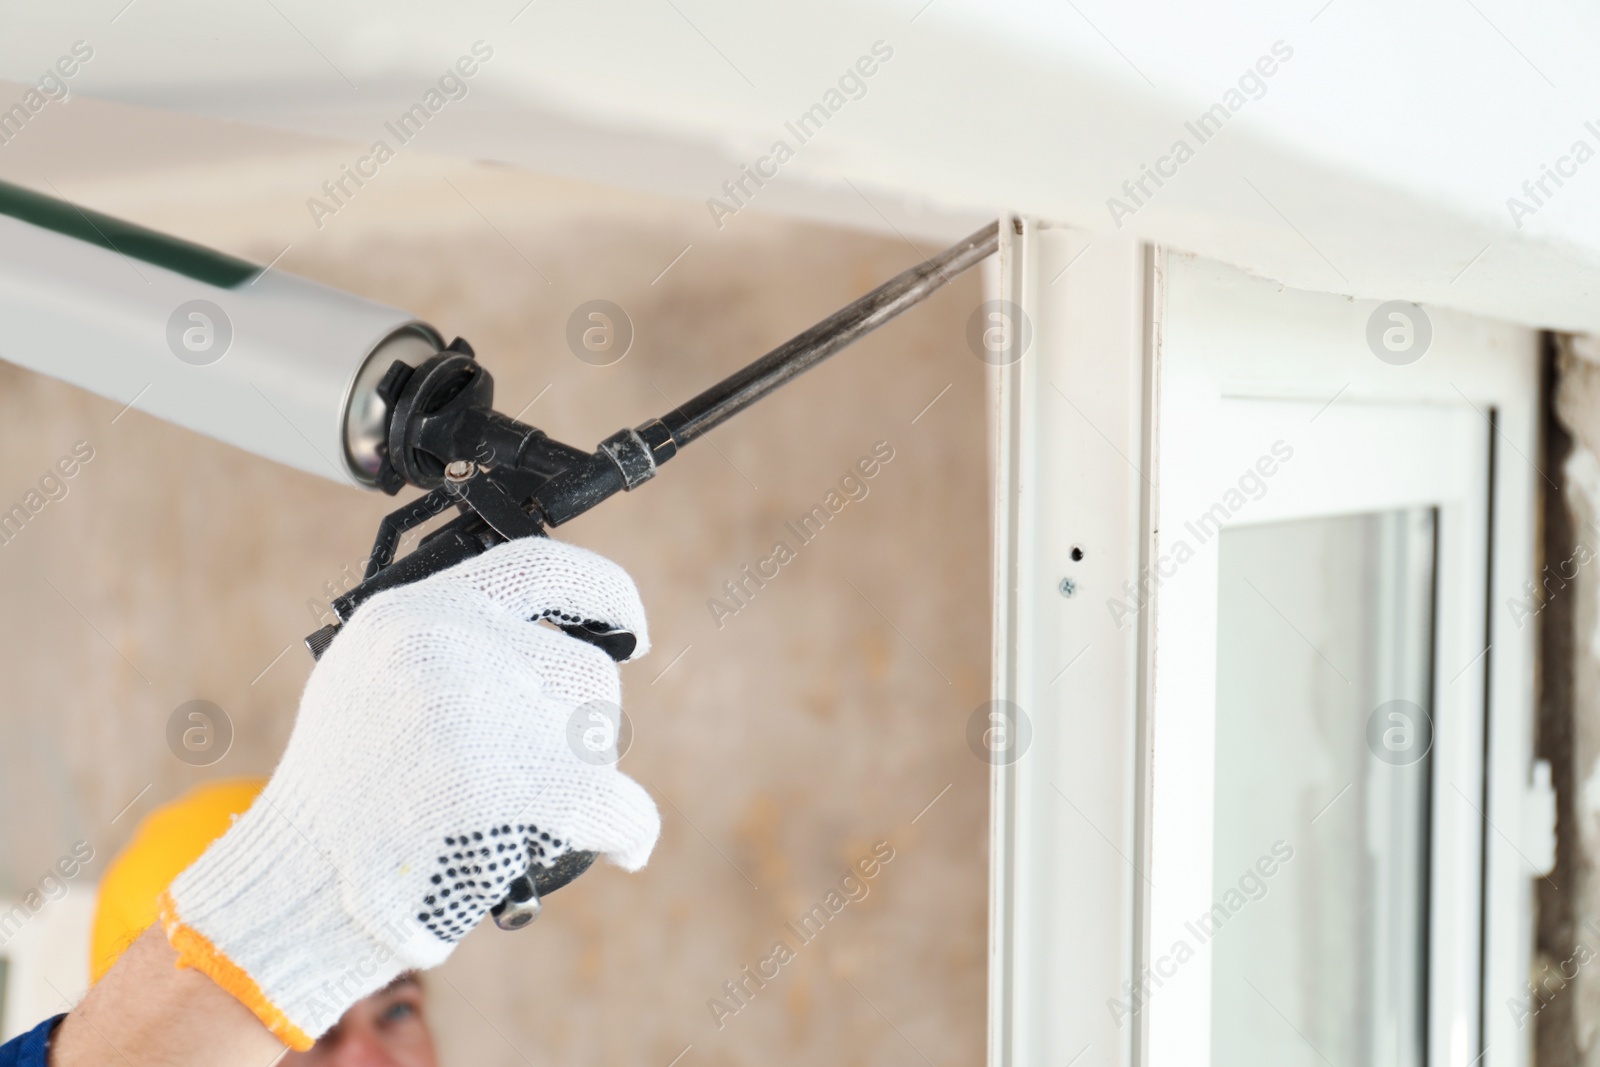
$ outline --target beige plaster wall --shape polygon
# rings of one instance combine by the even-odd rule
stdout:
[[[653,863],[636,877],[601,869],[550,900],[544,919],[520,935],[480,929],[429,982],[446,1064],[670,1064],[794,1064],[975,1063],[983,1055],[987,773],[963,740],[967,716],[987,696],[988,559],[983,367],[965,348],[964,323],[981,296],[972,278],[683,454],[655,482],[560,531],[620,561],[636,576],[650,611],[656,652],[624,672],[637,741],[622,766],[645,782],[664,811],[664,833]],[[9,507],[80,440],[94,457],[0,555],[0,896],[24,892],[77,839],[109,857],[148,808],[207,778],[270,772],[311,662],[297,642],[315,624],[308,604],[362,560],[387,500],[289,471],[42,377],[0,364],[0,501]],[[418,155],[399,161],[319,231],[303,205],[350,149],[218,131],[252,150],[189,151],[183,166],[151,165],[145,144],[77,143],[65,118],[57,145],[78,160],[54,178],[91,205],[222,247],[396,305],[469,338],[497,378],[501,405],[556,434],[582,446],[666,408],[918,259],[909,243],[743,213],[722,232],[709,227],[702,205],[658,201]],[[737,614],[716,624],[707,603],[881,440],[895,452],[869,489]],[[758,959],[878,841],[895,853],[879,877],[737,1014],[715,1025],[707,1002]],[[591,368],[566,350],[569,311],[595,296],[621,304],[637,328],[633,350],[615,367]],[[173,708],[198,697],[223,707],[237,735],[228,756],[206,769],[179,762],[164,737]],[[0,158],[0,177],[43,187],[53,159],[45,144]]]

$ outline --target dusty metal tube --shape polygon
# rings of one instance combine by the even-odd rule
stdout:
[[[904,272],[661,417],[678,447],[694,440],[818,363],[921,302],[952,279],[996,251],[998,244],[998,222],[992,223],[921,264]]]

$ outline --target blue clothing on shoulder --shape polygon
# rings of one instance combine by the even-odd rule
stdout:
[[[0,1067],[47,1067],[49,1041],[55,1029],[64,1018],[64,1013],[47,1020],[28,1032],[0,1046]]]

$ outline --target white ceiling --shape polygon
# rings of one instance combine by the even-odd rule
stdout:
[[[1183,125],[1220,100],[1278,41],[1293,54],[1124,226],[1139,234],[1238,264],[1300,287],[1436,303],[1536,325],[1599,329],[1600,158],[1586,164],[1518,227],[1505,202],[1583,138],[1600,153],[1600,76],[1592,61],[1600,11],[1566,0],[1536,8],[1501,0],[1395,3],[1361,0],[1193,5],[1077,0],[867,0],[740,4],[725,0],[505,0],[457,3],[279,0],[102,0],[7,9],[0,38],[0,77],[31,83],[81,40],[95,53],[69,81],[75,93],[353,142],[398,141],[386,128],[480,40],[494,53],[405,151],[455,154],[702,201],[782,137],[798,151],[751,201],[754,210],[784,211],[928,237],[952,237],[999,209],[1014,209],[1109,233],[1108,199],[1180,139],[1200,143]],[[804,146],[786,128],[880,40],[894,53]],[[50,103],[28,125],[53,121],[64,105]],[[0,106],[20,98],[23,86],[9,86]],[[707,209],[706,240],[719,233]]]

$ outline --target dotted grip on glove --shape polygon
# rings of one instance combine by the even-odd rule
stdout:
[[[534,824],[504,825],[445,837],[437,859],[437,869],[430,877],[431,888],[418,910],[416,918],[440,940],[456,943],[486,915],[509,900],[517,903],[554,892],[588,869],[597,856],[593,852],[575,851]],[[531,880],[533,893],[525,884]]]
[[[509,824],[445,837],[437,860],[438,868],[430,880],[434,888],[420,903],[416,916],[439,940],[456,943],[489,912],[499,921],[505,911],[542,899],[586,872],[598,856],[592,851],[562,850],[562,842],[532,824],[518,824],[514,830]],[[600,648],[618,663],[628,659],[637,648],[637,636],[629,630],[551,609],[529,621],[548,621],[571,636]],[[307,637],[307,645],[318,661],[341,628],[336,622]],[[526,923],[526,918],[503,926],[514,929]],[[525,863],[518,863],[515,857],[518,851],[525,853]]]
[[[426,896],[416,916],[437,938],[454,943],[489,912],[508,930],[525,925],[531,915],[510,923],[501,922],[504,915],[541,899],[574,880],[595,862],[596,852],[563,849],[563,842],[532,824],[508,825],[446,837],[438,860],[439,870],[430,877],[435,890]],[[554,624],[567,634],[596,646],[618,663],[630,657],[638,645],[633,632],[551,609],[536,617]],[[518,851],[526,854],[525,872],[514,875]]]

